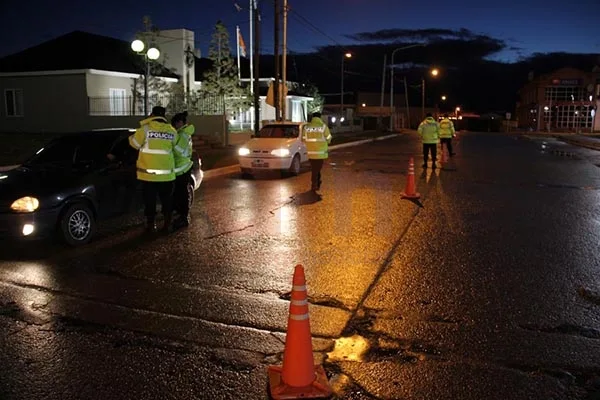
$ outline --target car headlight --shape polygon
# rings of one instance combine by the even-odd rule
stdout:
[[[250,150],[248,148],[242,147],[240,149],[239,147],[238,154],[240,156],[246,156],[250,154]]]
[[[13,211],[27,213],[32,212],[39,208],[39,200],[34,197],[27,196],[19,199],[15,201],[11,204],[11,208]]]
[[[273,155],[279,157],[286,157],[290,155],[290,153],[289,149],[279,148],[281,149],[276,149],[271,151],[271,155]]]

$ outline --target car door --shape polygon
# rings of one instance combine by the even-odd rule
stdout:
[[[130,146],[128,140],[129,132],[123,132],[113,144],[109,152],[114,157],[111,161],[111,166],[109,169],[116,188],[115,199],[118,213],[121,214],[135,211],[142,206],[142,188],[136,176],[136,164],[138,152]]]
[[[98,215],[101,219],[113,216],[122,213],[125,207],[126,198],[123,194],[127,185],[130,180],[128,169],[126,165],[115,158],[111,159],[110,155],[115,142],[119,136],[118,134],[108,133],[103,134],[95,133],[82,140],[75,157],[76,161],[75,166],[80,169],[86,169],[85,184],[94,188],[94,194]]]

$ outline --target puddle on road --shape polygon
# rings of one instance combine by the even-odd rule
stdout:
[[[327,354],[328,360],[333,362],[338,361],[364,361],[365,356],[370,348],[369,340],[359,335],[355,335],[350,337],[343,337],[336,340],[333,351]]]

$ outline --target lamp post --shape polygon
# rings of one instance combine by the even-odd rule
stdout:
[[[148,81],[150,73],[150,60],[157,60],[160,56],[160,51],[153,47],[148,48],[148,50],[144,52],[145,46],[144,42],[140,40],[134,40],[131,44],[131,48],[137,54],[143,56],[145,60],[144,91],[144,115],[148,116]]]
[[[426,78],[422,77],[422,119],[426,118],[425,117],[425,79]],[[430,71],[430,73],[433,77],[437,77],[439,73],[439,69],[435,68]]]
[[[391,69],[390,78],[390,102],[391,124],[391,128],[395,130],[395,123],[394,100],[394,57],[396,52],[410,48],[417,47],[424,47],[426,44],[415,44],[394,49],[391,55],[391,60],[390,65]],[[407,115],[409,120],[408,124],[410,128],[410,113],[408,109],[408,101],[406,105],[407,111]],[[405,82],[405,93],[406,91],[406,79]]]
[[[341,88],[340,109],[341,114],[340,119],[340,125],[343,120],[344,114],[344,62],[345,58],[351,58],[352,54],[348,52],[347,52],[342,56],[341,65]]]

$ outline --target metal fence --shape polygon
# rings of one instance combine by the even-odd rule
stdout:
[[[198,96],[152,95],[148,97],[148,110],[155,106],[162,106],[166,108],[168,114],[173,114],[187,109],[189,115],[221,115],[225,113],[225,102],[223,96]],[[113,96],[111,97],[88,97],[88,111],[90,116],[144,116],[144,96]]]

